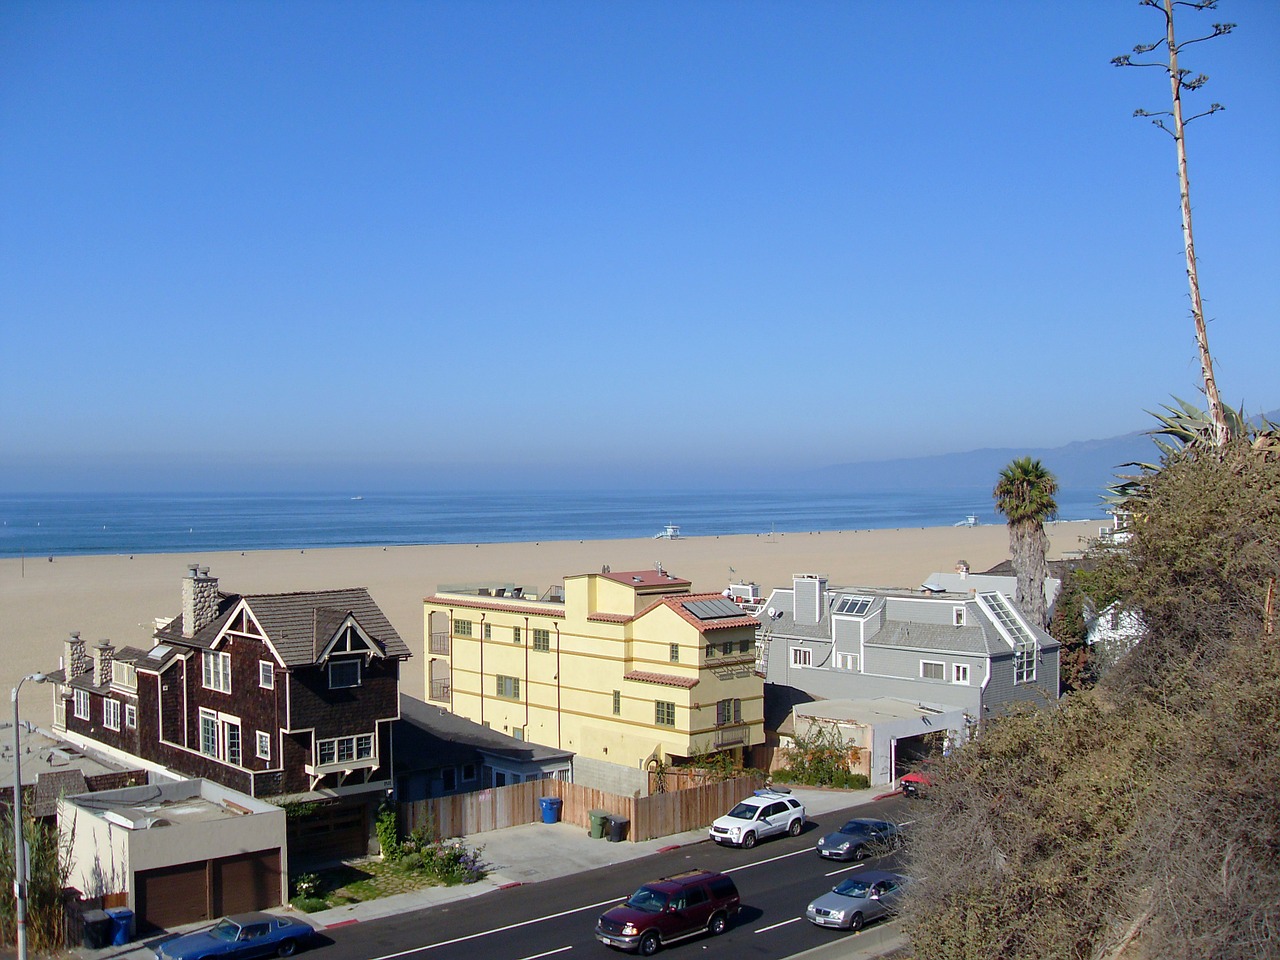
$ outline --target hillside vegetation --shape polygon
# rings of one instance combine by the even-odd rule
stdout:
[[[1058,705],[989,721],[975,741],[940,762],[930,800],[920,803],[908,870],[918,879],[903,918],[917,957],[935,960],[970,958],[1098,958],[1274,958],[1280,954],[1280,658],[1274,629],[1276,580],[1280,575],[1280,456],[1239,441],[1224,451],[1187,451],[1173,456],[1143,484],[1129,543],[1118,549],[1095,551],[1097,577],[1147,625],[1142,640],[1091,688],[1069,694]]]

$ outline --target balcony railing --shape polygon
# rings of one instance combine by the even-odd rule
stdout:
[[[430,684],[429,698],[434,701],[439,701],[448,702],[450,698],[451,685],[449,680],[432,680]]]
[[[448,656],[450,655],[450,636],[448,632],[433,632],[430,634],[429,647],[429,653],[434,654]]]
[[[718,727],[715,732],[715,747],[720,748],[737,745],[744,745],[748,743],[749,729],[745,726]]]

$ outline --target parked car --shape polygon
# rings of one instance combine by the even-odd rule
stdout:
[[[609,946],[650,956],[663,946],[705,932],[715,936],[723,933],[740,908],[740,898],[733,880],[725,874],[713,871],[693,870],[643,885],[623,903],[605,912],[597,921],[595,931],[597,939]]]
[[[818,926],[857,931],[867,922],[894,913],[909,878],[893,873],[881,871],[868,871],[845,879],[830,891],[811,902],[806,909],[806,919]]]
[[[925,795],[932,784],[928,774],[922,771],[913,771],[903,776],[900,781],[900,787],[904,795],[908,797],[921,797]]]
[[[719,843],[751,848],[760,838],[786,833],[796,837],[802,831],[805,821],[805,811],[802,803],[788,794],[773,790],[759,790],[739,803],[728,813],[715,820],[709,831],[710,838]]]
[[[892,822],[866,818],[856,818],[848,821],[837,830],[824,836],[817,842],[816,849],[819,855],[826,858],[841,860],[860,860],[886,852],[900,845],[905,838],[898,825]]]
[[[315,940],[315,930],[308,922],[293,917],[279,916],[263,912],[252,912],[224,917],[211,928],[177,937],[158,944],[154,951],[158,960],[201,960],[205,958],[244,958],[271,956],[289,957]]]

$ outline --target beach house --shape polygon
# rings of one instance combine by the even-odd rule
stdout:
[[[964,737],[987,717],[1020,703],[1043,705],[1056,702],[1059,688],[1059,642],[1027,619],[1008,596],[995,589],[948,590],[930,583],[916,590],[830,586],[823,575],[795,574],[791,587],[772,590],[760,615],[758,672],[770,683],[770,695],[794,714],[794,706],[814,699],[847,702],[842,718],[849,726],[874,727],[875,715],[915,715],[915,733],[894,726],[893,744],[880,743],[883,764],[870,772],[873,782],[886,782],[899,775],[903,763],[941,745],[949,737]]]
[[[566,577],[562,587],[541,591],[509,583],[442,587],[424,600],[427,658],[425,678],[430,699],[469,719],[520,739],[574,752],[574,782],[622,793],[648,790],[647,768],[666,763],[679,763],[699,754],[728,753],[740,759],[763,740],[763,681],[755,674],[755,637],[759,621],[719,594],[694,594],[690,582],[659,569],[615,572],[603,571]]]
[[[367,853],[377,805],[391,786],[391,727],[399,715],[399,668],[409,649],[364,587],[276,594],[227,594],[206,568],[191,566],[181,585],[181,614],[157,627],[151,648],[116,647],[104,640],[91,648],[75,633],[65,643],[61,667],[48,675],[56,681],[54,729],[63,738],[132,760],[161,776],[203,777],[247,795],[280,803],[305,802],[311,816],[290,819],[290,852],[321,846],[332,857]]]

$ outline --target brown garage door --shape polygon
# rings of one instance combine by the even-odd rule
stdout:
[[[225,915],[265,909],[281,905],[281,867],[279,850],[270,850],[217,859],[212,865],[215,914]]]
[[[148,924],[165,929],[178,925],[211,919],[207,864],[201,861],[139,872],[135,877],[136,893],[135,902],[138,925],[143,926]]]
[[[290,858],[300,863],[364,857],[368,854],[369,823],[366,803],[360,802],[322,806],[301,817],[287,820],[287,841]]]

